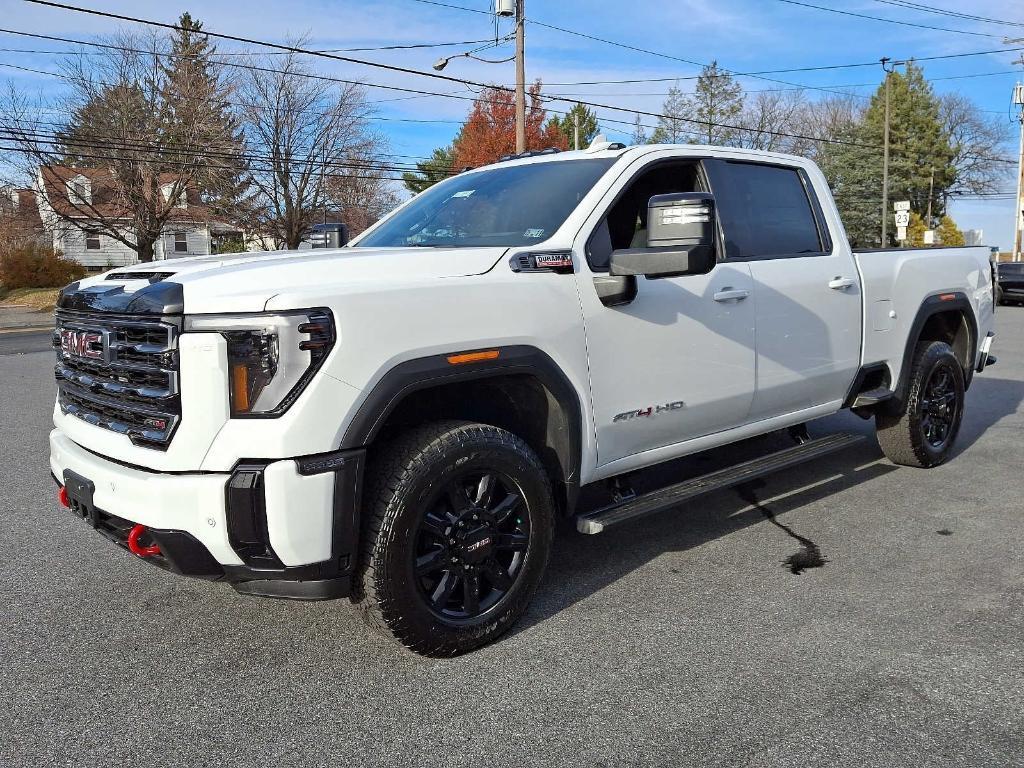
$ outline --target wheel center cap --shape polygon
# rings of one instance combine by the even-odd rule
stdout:
[[[465,534],[460,544],[464,561],[474,563],[484,560],[491,554],[496,536],[487,526],[482,526]]]

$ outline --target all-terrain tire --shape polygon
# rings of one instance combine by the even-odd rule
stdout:
[[[518,436],[494,426],[447,419],[415,427],[373,452],[369,461],[364,506],[361,555],[352,598],[370,625],[417,653],[430,656],[452,656],[471,651],[500,637],[520,618],[534,595],[547,565],[553,535],[555,511],[549,478],[535,452]],[[496,493],[507,500],[519,493],[515,514],[505,524],[528,530],[525,543],[520,536],[505,575],[512,583],[503,591],[492,585],[485,570],[496,567],[501,531],[472,533],[476,510],[485,518],[485,509],[473,497],[473,478],[489,474],[502,479]],[[445,531],[438,543],[430,542],[444,558],[461,556],[461,563],[439,577],[437,585],[426,588],[419,572],[424,536],[434,535],[439,526]],[[450,615],[445,601],[437,602],[442,580],[450,577],[457,586],[449,588],[458,602],[460,589],[469,590],[465,578],[473,578],[479,598],[485,588],[497,602],[484,610],[484,602],[474,606],[480,614],[473,616],[466,596],[466,616]],[[456,528],[455,502],[447,502],[455,487],[465,489],[471,505],[463,512],[466,522]],[[469,564],[492,548],[487,561]],[[476,537],[469,541],[457,538],[463,535]],[[509,541],[515,534],[503,534]]]
[[[943,463],[948,459],[958,433],[964,412],[965,384],[963,368],[948,344],[938,341],[923,341],[917,345],[911,362],[910,379],[906,395],[898,411],[879,411],[876,415],[877,440],[887,458],[899,465],[923,468],[933,467]],[[931,398],[929,387],[934,387],[937,376],[948,383],[946,394],[942,395],[943,404],[937,407],[938,398]],[[944,430],[936,432],[929,420],[941,418],[949,424]]]

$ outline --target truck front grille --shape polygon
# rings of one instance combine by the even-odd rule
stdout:
[[[127,435],[134,444],[162,450],[166,449],[181,418],[178,352],[179,325],[175,319],[91,313],[57,310],[54,340],[57,359],[55,370],[58,387],[58,402],[62,412],[102,428]]]

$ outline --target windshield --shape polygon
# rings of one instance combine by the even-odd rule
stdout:
[[[460,175],[425,190],[408,205],[354,245],[361,247],[440,246],[451,247],[529,245],[549,238],[562,224],[596,182],[614,162],[615,158],[540,162],[499,168]]]

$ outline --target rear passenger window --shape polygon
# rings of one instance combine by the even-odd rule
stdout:
[[[724,236],[727,258],[767,258],[820,253],[823,249],[816,218],[799,172],[795,169],[755,163],[723,161],[706,162],[707,174],[714,194]]]

